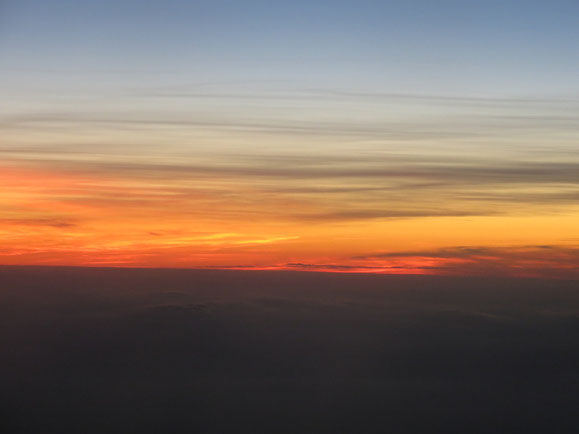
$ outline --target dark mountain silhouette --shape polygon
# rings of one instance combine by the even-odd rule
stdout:
[[[1,420],[5,433],[399,433],[572,433],[579,427],[579,293],[576,281],[552,280],[399,276],[266,271],[177,270],[16,267],[0,267]]]

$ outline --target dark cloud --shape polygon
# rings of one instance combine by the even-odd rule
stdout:
[[[412,218],[435,217],[460,217],[486,215],[496,215],[501,213],[498,211],[489,210],[471,211],[449,210],[440,209],[424,210],[403,209],[395,210],[382,209],[370,210],[357,210],[337,211],[328,213],[308,214],[298,214],[294,217],[301,220],[322,221],[365,220],[370,219],[401,219]]]
[[[384,260],[388,266],[388,261],[404,262],[410,259],[425,259],[438,261],[435,265],[438,273],[445,273],[465,275],[518,275],[552,277],[569,278],[579,278],[579,248],[575,246],[537,245],[529,246],[497,247],[462,246],[428,250],[393,252],[378,252],[353,257],[352,260]],[[455,259],[460,261],[445,261]]]
[[[323,100],[352,102],[408,102],[422,104],[453,105],[506,107],[513,106],[546,106],[561,105],[579,103],[579,98],[569,97],[507,96],[486,97],[478,96],[448,95],[419,94],[388,92],[366,92],[362,91],[315,88],[298,88],[271,90],[265,89],[257,90],[255,85],[249,91],[224,91],[216,92],[212,87],[219,84],[222,89],[224,84],[265,84],[261,82],[245,82],[243,83],[199,83],[199,84],[136,89],[126,94],[133,96],[160,98],[213,99],[248,100],[296,100],[304,102],[311,102]]]
[[[579,248],[572,246],[538,245],[531,245],[529,246],[499,247],[458,246],[433,250],[403,251],[404,252],[381,252],[368,255],[354,257],[354,259],[363,259],[385,257],[383,258],[402,257],[414,257],[419,256],[423,257],[444,258],[461,258],[486,255],[505,255],[511,253],[523,255],[526,254],[532,255],[543,250],[548,250],[550,254],[558,253],[564,255],[575,256],[579,257]]]
[[[345,91],[325,89],[317,89],[310,91],[318,96],[323,96],[377,100],[407,100],[420,102],[449,103],[453,104],[458,103],[470,105],[513,105],[546,104],[550,105],[555,104],[563,104],[574,103],[579,104],[579,98],[569,97],[535,97],[531,96],[527,97],[486,97],[451,95],[436,95],[420,94],[398,93],[372,92]]]
[[[60,228],[72,228],[78,226],[78,222],[60,219],[46,218],[0,218],[0,225],[27,226],[32,226]]]
[[[433,250],[405,251],[401,252],[381,252],[368,255],[358,256],[353,257],[353,259],[385,258],[412,257],[420,256],[421,257],[446,258],[462,258],[479,255],[489,254],[498,250],[488,247],[465,247],[459,246],[457,247],[445,248]]]
[[[497,191],[493,192],[481,191],[474,193],[470,192],[468,193],[464,192],[459,194],[460,200],[480,202],[490,202],[517,203],[552,204],[579,203],[579,187],[561,187],[562,192],[560,190],[537,193],[528,193],[523,191],[515,192],[505,192]]]
[[[244,154],[215,156],[205,162],[184,157],[178,162],[161,162],[152,155],[148,161],[136,160],[123,156],[101,160],[70,155],[66,158],[11,156],[8,160],[28,166],[32,164],[64,174],[80,174],[97,178],[106,177],[136,181],[129,190],[118,189],[112,184],[84,190],[79,194],[62,191],[54,194],[56,200],[108,207],[123,205],[127,208],[157,207],[161,203],[179,204],[184,213],[200,213],[263,216],[278,215],[282,219],[330,222],[356,220],[440,217],[461,217],[535,213],[540,206],[540,213],[559,213],[579,199],[576,187],[579,183],[579,163],[572,160],[548,162],[483,160],[456,156],[449,160],[439,157],[389,153],[358,155],[349,161],[347,156],[297,155],[290,156],[267,154],[251,156]],[[148,184],[141,189],[137,184],[143,181]]]
[[[311,269],[312,270],[338,270],[342,271],[365,270],[373,270],[396,269],[402,269],[406,267],[398,266],[387,266],[383,267],[375,266],[366,266],[362,265],[358,266],[352,265],[328,264],[295,263],[287,263],[282,266],[282,268],[293,268],[303,270]]]
[[[169,176],[207,176],[256,177],[290,179],[364,179],[376,181],[385,180],[421,180],[435,183],[440,182],[455,186],[457,182],[473,185],[546,184],[579,184],[579,162],[568,161],[562,162],[495,161],[465,160],[461,163],[431,164],[420,161],[420,157],[393,166],[388,164],[388,157],[370,156],[363,162],[355,162],[349,165],[332,164],[327,162],[324,155],[318,157],[310,157],[310,164],[280,164],[276,166],[230,160],[228,164],[218,161],[210,164],[186,163],[181,164],[113,161],[98,162],[94,161],[63,161],[45,160],[45,164],[76,171],[100,171],[158,177]]]

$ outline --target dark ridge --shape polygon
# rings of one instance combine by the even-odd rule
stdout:
[[[200,270],[0,266],[0,428],[7,433],[322,433],[575,433],[579,422],[579,289],[576,281],[538,279],[344,274],[286,271]]]

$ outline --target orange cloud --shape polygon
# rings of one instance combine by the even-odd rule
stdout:
[[[4,187],[0,193],[0,262],[7,264],[28,264],[149,267],[203,267],[279,269],[344,272],[433,274],[572,275],[578,262],[575,249],[579,235],[576,222],[579,215],[571,205],[566,213],[530,215],[511,211],[505,213],[467,209],[457,201],[448,201],[446,210],[433,205],[438,189],[427,200],[420,196],[381,203],[374,197],[378,191],[347,187],[339,183],[312,189],[303,183],[281,184],[268,178],[198,176],[136,176],[133,172],[76,170],[28,163],[6,166],[0,169],[0,181]],[[360,208],[363,202],[372,204],[373,210]],[[531,245],[553,246],[540,248],[524,247]],[[455,248],[456,244],[475,247]]]

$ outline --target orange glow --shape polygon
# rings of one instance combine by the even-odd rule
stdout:
[[[548,215],[509,214],[505,215],[356,219],[318,221],[294,216],[322,214],[326,204],[293,195],[268,195],[250,182],[233,182],[227,179],[199,178],[193,182],[176,178],[158,180],[125,177],[120,174],[61,171],[13,165],[0,170],[0,263],[16,265],[33,264],[89,266],[269,269],[341,272],[407,274],[486,274],[566,277],[576,275],[579,255],[575,246],[579,237],[578,212],[571,207],[566,214]]]

